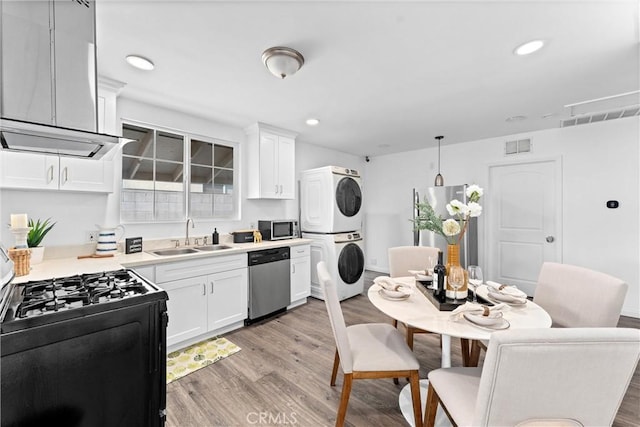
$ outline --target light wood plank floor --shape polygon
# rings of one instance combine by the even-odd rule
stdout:
[[[242,348],[240,352],[172,383],[167,386],[167,427],[244,426],[334,426],[343,378],[340,374],[335,388],[329,385],[335,347],[331,330],[323,301],[310,298],[309,303],[271,320],[229,333],[224,336]],[[346,419],[347,426],[400,426],[407,425],[398,408],[398,395],[407,380],[401,380],[399,386],[385,379],[354,381]],[[640,426],[640,367],[638,367],[613,425],[617,427]],[[372,306],[364,294],[342,302],[342,307],[347,324],[371,322],[390,322],[388,318]],[[421,334],[415,338],[415,351],[421,363],[420,375],[423,379],[430,370],[440,366],[439,342],[437,336]],[[459,340],[453,340],[452,365],[461,366]],[[620,326],[640,328],[640,319],[621,318]],[[365,272],[365,288],[369,287],[377,273]]]

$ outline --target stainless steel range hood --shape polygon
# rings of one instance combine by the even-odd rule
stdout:
[[[118,137],[109,135],[34,123],[14,120],[0,119],[0,143],[3,149],[51,154],[98,159],[117,145],[119,141]]]
[[[52,0],[40,1],[0,1],[0,144],[3,149],[98,159],[118,144],[118,137],[98,133],[96,46],[95,41],[95,2],[91,0],[74,1]]]

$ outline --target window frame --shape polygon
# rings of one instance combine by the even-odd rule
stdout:
[[[123,219],[122,214],[122,190],[126,189],[123,184],[124,180],[122,167],[124,158],[131,156],[125,155],[121,147],[120,157],[120,198],[118,206],[120,222],[126,224],[176,223],[185,221],[191,217],[205,221],[236,220],[240,219],[241,199],[240,164],[241,154],[241,143],[195,133],[183,130],[122,118],[120,126],[122,134],[126,125],[152,130],[155,134],[152,160],[154,174],[152,182],[154,187],[153,194],[153,211],[151,220]],[[191,145],[192,139],[201,142],[207,143],[213,146],[218,145],[231,148],[233,152],[233,164],[232,168],[233,176],[233,209],[230,215],[205,217],[206,216],[192,216],[191,211]],[[179,219],[156,219],[156,192],[155,188],[156,178],[156,164],[158,160],[156,156],[156,137],[161,132],[183,137],[183,153],[182,200],[184,204],[183,217]],[[216,167],[212,158],[212,169]]]

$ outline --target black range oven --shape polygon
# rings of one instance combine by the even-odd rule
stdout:
[[[87,426],[161,426],[165,424],[167,294],[129,269],[28,282],[21,284],[3,283],[0,347],[1,404],[0,421],[2,426],[41,426],[46,425]]]

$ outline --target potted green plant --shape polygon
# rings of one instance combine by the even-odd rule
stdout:
[[[54,226],[56,223],[51,223],[51,219],[48,218],[42,222],[39,218],[35,221],[29,218],[28,225],[30,229],[27,236],[27,244],[30,249],[31,247],[31,264],[36,264],[42,262],[44,254],[44,247],[40,246],[44,238]]]

